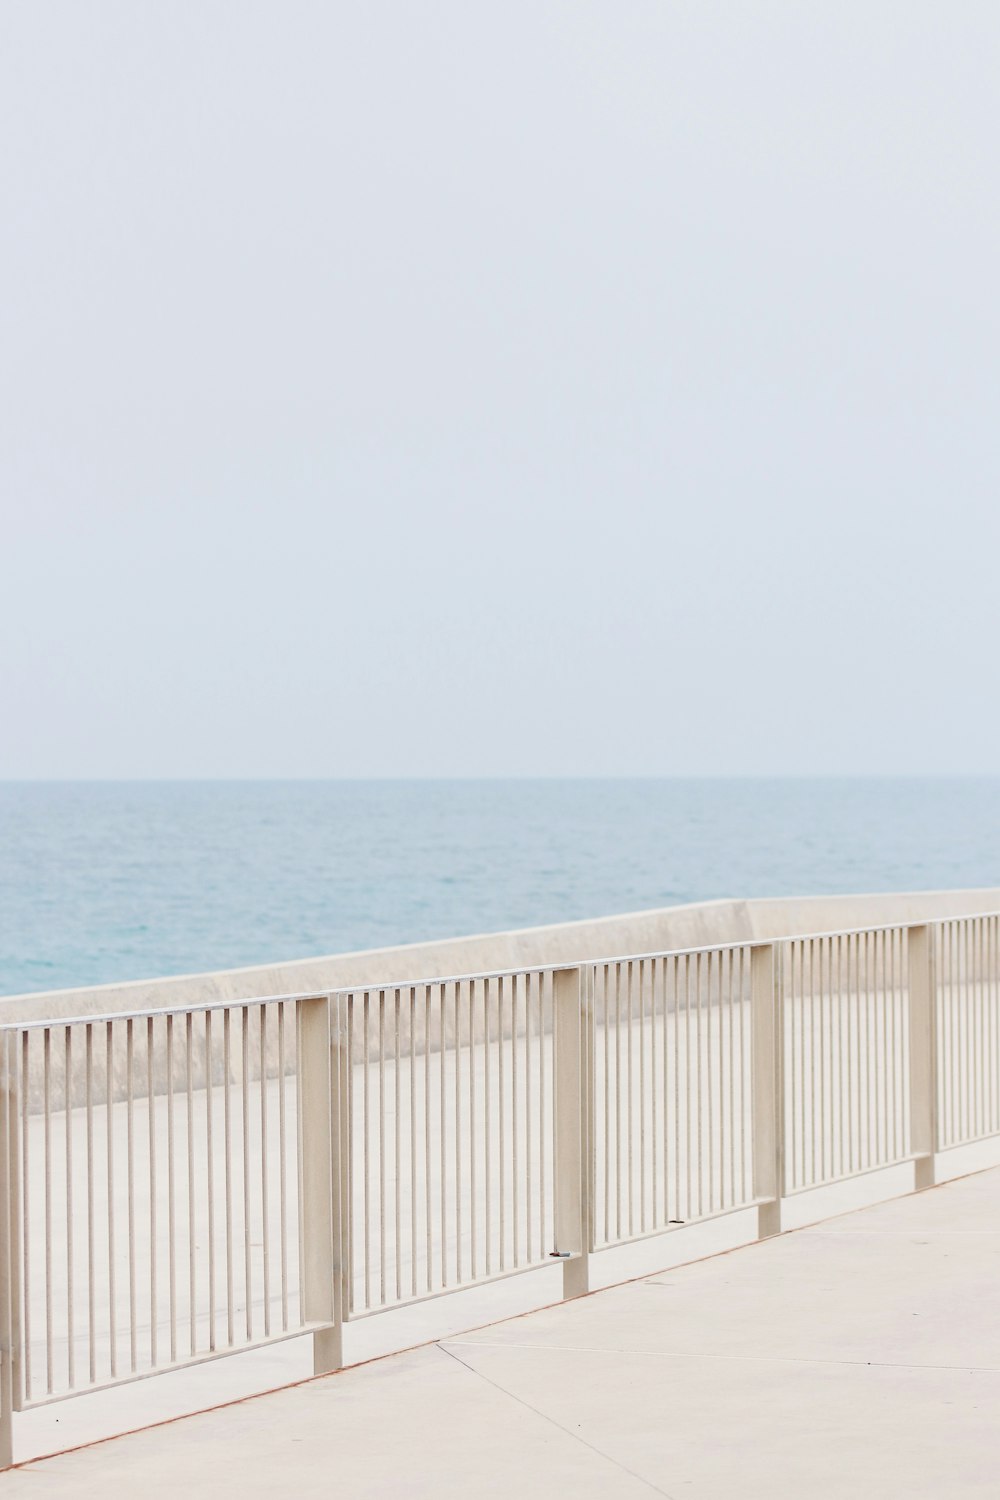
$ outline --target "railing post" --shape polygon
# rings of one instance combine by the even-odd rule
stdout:
[[[17,1249],[20,1228],[14,1215],[19,1196],[17,1179],[18,1165],[17,1139],[16,1032],[0,1033],[0,1471],[13,1463],[13,1413],[15,1405],[16,1365],[19,1355],[19,1304],[17,1270]]]
[[[302,1313],[303,1321],[330,1325],[313,1332],[314,1373],[323,1374],[340,1368],[343,1364],[341,1300],[337,1293],[338,1277],[335,1262],[335,1232],[339,1229],[336,1184],[339,1173],[339,1117],[335,1117],[333,1083],[335,1059],[331,1021],[332,998],[323,997],[298,1001],[298,1076],[300,1191],[299,1223],[302,1282]]]
[[[586,968],[560,969],[553,972],[553,1061],[555,1118],[554,1141],[554,1225],[556,1242],[553,1254],[563,1260],[563,1296],[569,1299],[589,1291],[589,1220],[590,1176],[586,1143],[592,1109],[588,1108],[591,1080]]]
[[[331,996],[331,1044],[334,1184],[333,1201],[333,1241],[335,1292],[335,1320],[341,1338],[340,1359],[342,1364],[342,1330],[350,1315],[351,1262],[350,1220],[351,1160],[350,1076],[352,1063],[348,1043],[347,1011],[349,1002],[347,996]]]
[[[764,944],[751,948],[752,1095],[753,1193],[758,1202],[758,1237],[764,1238],[781,1232],[781,1197],[783,1182],[783,1085],[781,1063],[783,1048],[783,1030],[777,979],[778,945]]]
[[[914,1159],[914,1186],[918,1190],[935,1185],[935,1152],[937,1143],[936,1014],[936,983],[933,935],[929,926],[924,924],[907,929],[908,969],[908,1024],[909,1046],[910,1152]]]

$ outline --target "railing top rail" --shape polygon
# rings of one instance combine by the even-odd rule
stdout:
[[[638,962],[662,958],[694,956],[698,954],[761,948],[791,942],[807,942],[822,938],[851,937],[973,919],[1000,918],[1000,910],[985,912],[962,913],[944,917],[899,921],[890,921],[864,926],[779,935],[771,938],[745,938],[681,948],[658,949],[549,963],[527,964],[502,970],[480,971],[367,984],[359,983],[335,987],[328,992],[331,996],[401,990],[417,987],[467,982],[540,973],[552,973],[584,967],[599,967],[627,962]]]
[[[555,973],[585,967],[598,968],[615,964],[755,949],[788,943],[863,936],[876,933],[939,926],[962,921],[1000,918],[1000,910],[953,914],[916,920],[888,921],[870,925],[781,935],[770,938],[749,938],[682,948],[658,949],[634,953],[622,953],[581,960],[521,965],[507,968],[367,983],[361,982],[324,989],[263,996],[246,996],[195,1003],[184,1003],[131,1010],[29,1019],[0,1023],[0,1034],[35,1030],[202,1013],[369,993],[373,993]]]
[[[138,1021],[170,1016],[184,1016],[226,1010],[239,1010],[256,1006],[324,999],[332,992],[320,989],[293,993],[258,996],[246,996],[202,1002],[187,1003],[120,1011],[86,1013],[64,1016],[53,1016],[0,1023],[0,1035],[12,1032],[21,1033],[28,1030],[47,1029],[133,1020]]]

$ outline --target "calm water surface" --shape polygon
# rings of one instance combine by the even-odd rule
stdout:
[[[96,783],[0,783],[0,994],[232,966],[592,916],[713,897],[832,893],[1000,884],[1000,779],[960,779]]]

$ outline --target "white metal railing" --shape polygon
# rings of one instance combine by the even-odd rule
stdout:
[[[791,940],[780,945],[781,1005],[784,1026],[785,1142],[782,1196],[910,1159],[908,945],[906,928],[888,928]]]
[[[269,1000],[173,1012],[28,1024],[0,1031],[5,1112],[0,1125],[7,1276],[1,1312],[12,1340],[11,1385],[16,1407],[25,1409],[296,1335],[322,1324],[302,1303],[297,1257],[300,1163],[304,1162],[301,1084],[309,1076],[315,1012],[328,1016],[324,997],[310,1001]]]
[[[12,1462],[12,1413],[309,1332],[317,1372],[340,1366],[345,1322],[562,1261],[565,1296],[587,1290],[590,1254],[723,1214],[757,1208],[759,1235],[780,1230],[782,1199],[901,1162],[914,1162],[917,1186],[935,1181],[935,1153],[1000,1133],[1000,917],[992,914],[456,978],[0,1027],[0,1465]]]

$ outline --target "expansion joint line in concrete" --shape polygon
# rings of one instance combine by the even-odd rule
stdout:
[[[509,1351],[520,1351],[581,1354],[618,1355],[650,1359],[705,1360],[736,1362],[823,1365],[851,1367],[1000,1375],[1000,1366],[988,1366],[900,1362],[880,1360],[845,1359],[763,1354],[727,1354],[715,1352],[630,1349],[612,1346],[538,1344],[455,1339],[451,1341],[447,1352],[452,1353],[455,1344],[471,1347],[502,1349]]]
[[[530,1403],[460,1358],[448,1344],[439,1341],[437,1347],[452,1358],[470,1373],[491,1386],[502,1395],[520,1405],[619,1470],[665,1500],[677,1499],[605,1452]]]

